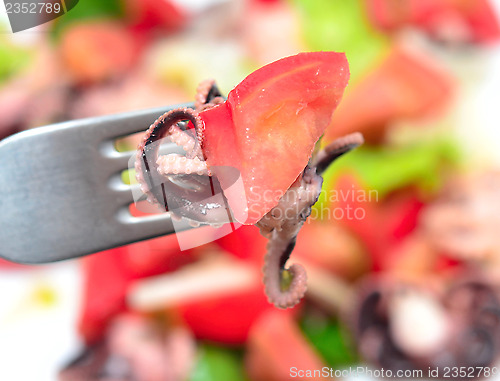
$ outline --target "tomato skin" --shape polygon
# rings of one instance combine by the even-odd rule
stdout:
[[[272,208],[295,180],[307,164],[316,143],[330,122],[334,111],[342,96],[349,78],[348,61],[343,53],[324,52],[303,53],[276,61],[252,73],[230,92],[225,103],[200,113],[205,130],[203,147],[209,167],[231,166],[237,169],[241,175],[245,193],[228,197],[231,209],[241,210],[248,215],[239,214],[242,218],[235,217],[242,223],[253,224]],[[223,176],[220,180],[224,190],[231,185]]]

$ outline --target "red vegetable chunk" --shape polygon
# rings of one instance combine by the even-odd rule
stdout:
[[[392,31],[409,26],[415,27],[435,38],[456,42],[491,43],[500,40],[500,25],[491,0],[367,0],[368,14],[377,28],[387,31]]]
[[[349,71],[347,59],[343,53],[325,52],[315,52],[300,54],[282,59],[265,66],[251,74],[231,91],[225,103],[200,113],[201,118],[205,125],[205,135],[203,147],[209,167],[231,166],[238,170],[244,185],[245,195],[226,192],[226,196],[233,211],[240,211],[243,218],[236,216],[239,221],[246,224],[253,224],[275,206],[280,198],[298,177],[307,164],[316,143],[332,119],[332,115],[343,94],[349,78]],[[218,177],[224,190],[230,185],[230,179]]]
[[[335,114],[332,121],[332,127],[327,130],[323,142],[329,143],[336,138],[346,134],[358,131],[362,133],[366,141],[373,143],[380,142],[384,137],[385,131],[388,125],[397,120],[422,119],[436,115],[445,110],[452,96],[454,88],[453,80],[445,70],[420,52],[397,45],[382,63],[364,78],[364,80],[351,87]]]

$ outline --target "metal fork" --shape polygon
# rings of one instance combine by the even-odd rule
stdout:
[[[129,161],[135,152],[117,152],[113,142],[118,138],[143,131],[163,113],[178,107],[193,107],[193,103],[59,123],[22,132],[0,141],[0,256],[9,260],[22,263],[47,263],[81,256],[174,232],[173,224],[168,213],[136,218],[130,214],[128,207],[133,201],[133,192],[138,185],[127,185],[121,181],[121,173],[128,168]],[[166,151],[180,153],[177,146],[171,144],[166,146]],[[177,221],[176,230],[180,229]]]

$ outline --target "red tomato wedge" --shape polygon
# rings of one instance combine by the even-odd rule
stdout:
[[[369,16],[377,28],[388,31],[393,31],[410,25],[418,28],[431,36],[438,38],[444,38],[456,42],[490,43],[497,41],[500,37],[500,24],[495,12],[494,3],[490,0],[368,0],[366,4]]]
[[[251,381],[274,381],[293,380],[296,376],[300,380],[323,380],[331,378],[318,377],[316,373],[311,371],[311,375],[306,375],[306,370],[323,369],[323,362],[301,332],[296,322],[290,314],[274,309],[262,314],[252,327],[246,348],[245,363],[247,372]]]
[[[360,82],[350,89],[332,119],[332,125],[336,128],[328,128],[323,141],[327,143],[340,136],[357,131],[362,133],[366,141],[373,143],[379,142],[383,138],[387,126],[395,120],[416,119],[424,119],[440,113],[445,110],[453,94],[454,84],[452,79],[444,68],[427,57],[421,52],[397,44],[386,59]]]
[[[265,66],[249,75],[229,93],[227,101],[211,109],[201,112],[200,116],[205,125],[205,137],[203,143],[203,148],[209,168],[226,167],[236,168],[241,175],[245,194],[234,192],[225,192],[232,210],[243,212],[235,215],[240,223],[254,224],[272,208],[305,168],[316,143],[332,119],[332,115],[343,94],[349,78],[349,71],[347,59],[343,53],[325,52],[314,52],[300,54],[279,60]],[[231,179],[218,176],[224,190],[231,186]]]

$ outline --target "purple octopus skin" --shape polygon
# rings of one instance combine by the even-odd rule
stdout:
[[[222,190],[216,179],[211,176],[206,166],[201,147],[203,136],[202,124],[198,116],[198,111],[186,108],[181,108],[170,111],[161,116],[151,125],[138,148],[135,166],[137,179],[148,200],[153,203],[157,203],[166,211],[171,211],[176,218],[184,217],[196,223],[220,224],[227,221],[227,210],[221,202]],[[197,99],[197,109],[213,106],[222,101],[218,91],[212,83],[209,89],[202,82]],[[161,141],[165,137],[170,137],[172,141],[187,151],[186,157],[175,154],[158,157],[158,152]],[[181,128],[177,123],[187,120],[194,125],[195,135],[188,131]],[[210,208],[205,207],[207,203],[211,204]]]
[[[188,331],[177,327],[171,327],[166,332],[161,329],[154,320],[146,317],[130,315],[119,315],[113,319],[105,335],[100,342],[88,347],[75,359],[61,370],[58,377],[58,381],[129,381],[134,380],[141,381],[176,381],[185,380],[190,372],[195,359],[196,350],[194,339]]]
[[[295,245],[297,234],[311,212],[311,207],[317,200],[321,191],[322,179],[311,167],[307,166],[301,178],[286,192],[277,205],[260,220],[256,225],[260,228],[261,234],[269,239],[263,270],[264,276],[265,291],[269,301],[278,307],[283,308],[292,307],[302,299],[307,289],[307,278],[305,270],[300,264],[294,264],[285,270],[285,265]],[[286,290],[282,290],[281,279],[284,271],[291,273],[292,281]],[[277,278],[276,274],[281,274]]]
[[[300,264],[293,264],[287,269],[285,265],[294,248],[297,236],[302,226],[311,213],[312,207],[317,201],[320,194],[323,180],[321,175],[328,166],[338,157],[363,143],[362,134],[355,133],[343,137],[336,140],[319,152],[306,167],[302,174],[283,196],[275,207],[262,217],[256,224],[259,228],[262,235],[269,239],[263,270],[265,289],[269,302],[280,308],[290,308],[297,304],[305,294],[307,287],[307,279],[305,270]],[[291,275],[292,280],[286,290],[282,289],[281,280],[285,271]]]
[[[149,201],[158,203],[165,210],[190,219],[194,224],[201,223],[218,225],[228,221],[227,202],[217,180],[206,166],[203,154],[203,129],[198,113],[224,101],[213,81],[206,81],[198,86],[194,111],[186,108],[169,111],[156,120],[146,133],[138,149],[136,164],[137,178]],[[286,269],[285,266],[295,245],[297,234],[308,217],[321,192],[322,174],[334,160],[363,143],[363,136],[359,133],[354,133],[335,140],[313,157],[302,173],[273,208],[256,223],[262,235],[269,239],[263,272],[265,289],[269,302],[280,308],[293,307],[301,300],[307,289],[305,269],[296,263]],[[158,157],[159,140],[167,136],[187,151],[186,157],[171,154],[164,157]],[[214,202],[212,196],[214,184],[223,200],[216,201],[217,207],[206,208],[207,202]],[[194,125],[194,134],[185,130],[186,124],[181,127],[178,123],[187,120]],[[285,274],[292,278],[288,285],[282,285]]]
[[[347,317],[356,337],[356,341],[362,357],[376,366],[392,370],[395,374],[398,370],[419,369],[423,370],[440,368],[437,378],[446,378],[446,369],[468,369],[467,376],[453,377],[457,380],[475,379],[480,377],[481,369],[496,364],[500,355],[500,298],[497,285],[488,280],[462,273],[462,279],[453,281],[444,292],[439,293],[434,290],[432,292],[423,285],[405,284],[393,279],[372,279],[364,283],[358,293],[359,300],[355,303],[356,307]],[[390,308],[396,298],[404,298],[414,291],[428,297],[439,306],[446,319],[446,330],[443,334],[444,339],[415,354],[409,345],[403,345],[405,341],[409,342],[412,337],[395,338],[396,333],[393,329],[396,318]],[[410,325],[410,330],[404,333],[411,336],[423,334]],[[426,313],[426,326],[435,324],[433,316]]]

